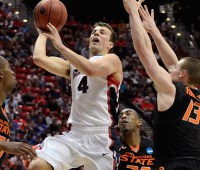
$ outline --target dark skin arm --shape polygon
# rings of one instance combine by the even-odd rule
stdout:
[[[22,142],[14,142],[4,141],[0,141],[0,150],[2,150],[10,154],[14,154],[24,156],[22,157],[26,159],[30,158],[33,159],[37,157],[36,153],[32,146]]]

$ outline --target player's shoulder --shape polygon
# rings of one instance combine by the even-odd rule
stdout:
[[[109,53],[104,55],[106,57],[115,57],[119,58],[119,56],[117,54],[113,53]]]
[[[187,86],[181,82],[179,82],[173,81],[172,83],[174,84],[176,88],[183,88]]]
[[[106,58],[106,60],[109,59],[119,59],[118,55],[117,55],[114,53],[106,53],[108,54],[100,55],[95,55],[88,59],[91,60],[95,60],[102,59]]]
[[[143,137],[142,135],[141,140],[141,145],[146,145],[153,146],[153,140],[146,137]]]
[[[176,95],[180,96],[185,95],[186,95],[186,91],[188,86],[184,84],[181,82],[173,82],[174,85],[176,89]]]
[[[130,146],[124,142],[120,140],[120,147],[119,151],[122,152],[129,150],[130,150]]]
[[[140,148],[140,152],[143,153],[153,154],[154,153],[154,149],[153,140],[150,139],[145,137],[142,137],[141,139]]]
[[[107,53],[109,54],[105,54],[104,57],[107,59],[105,60],[109,60],[116,63],[117,65],[121,64],[122,66],[122,64],[121,60],[117,54],[113,53]]]

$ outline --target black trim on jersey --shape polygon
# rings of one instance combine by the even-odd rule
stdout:
[[[118,121],[118,116],[117,111],[119,104],[117,100],[118,98],[117,99],[117,94],[115,88],[114,87],[110,87],[109,91],[110,89],[110,102],[109,100],[110,107],[110,111],[113,117],[114,121],[114,125],[116,125]]]
[[[117,134],[115,127],[110,127],[111,138],[113,142],[113,145],[110,146],[110,148],[113,152],[113,150],[117,152],[119,152],[122,145],[122,142],[121,141],[116,134]]]

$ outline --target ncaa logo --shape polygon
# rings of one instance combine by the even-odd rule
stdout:
[[[149,148],[146,148],[146,151],[148,154],[152,154],[153,153],[153,149],[151,147],[147,147]]]

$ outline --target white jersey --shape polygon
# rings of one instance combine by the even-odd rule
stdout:
[[[114,120],[117,116],[118,102],[119,94],[119,90],[121,82],[115,80],[112,75],[103,77],[89,77],[81,73],[75,68],[71,64],[70,67],[71,86],[72,94],[72,104],[70,116],[68,122],[73,125],[82,126],[110,126],[114,124]],[[88,60],[94,61],[99,59],[104,56],[93,56]]]

